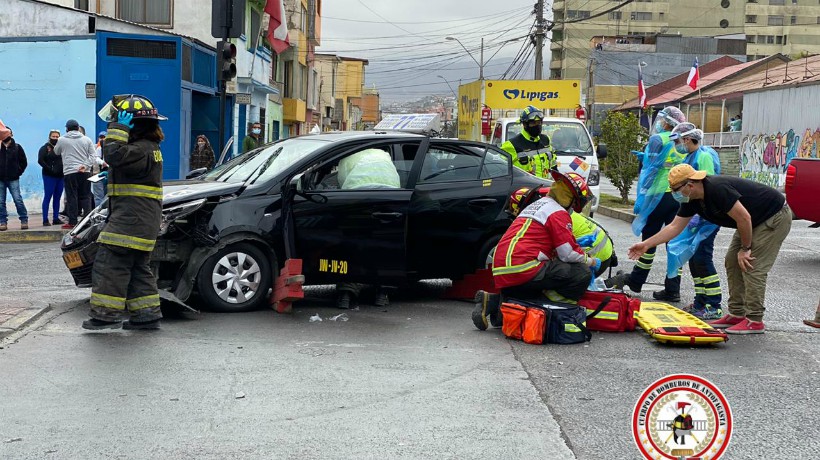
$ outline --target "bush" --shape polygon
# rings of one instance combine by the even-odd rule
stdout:
[[[628,196],[632,183],[638,176],[638,161],[632,151],[641,149],[648,137],[635,114],[618,112],[609,112],[601,127],[601,140],[607,147],[607,156],[604,161],[603,173],[619,191],[623,203],[628,203]]]

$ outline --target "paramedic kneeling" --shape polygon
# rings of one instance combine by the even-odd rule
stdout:
[[[729,313],[720,319],[709,322],[715,328],[726,328],[726,333],[739,334],[763,333],[765,329],[763,322],[765,293],[767,276],[774,263],[781,246],[790,231],[792,219],[791,211],[785,202],[784,196],[773,188],[745,179],[726,176],[706,176],[706,171],[697,171],[687,163],[673,167],[669,174],[669,183],[675,199],[682,203],[678,214],[672,223],[655,235],[629,248],[628,256],[632,259],[637,259],[649,249],[670,240],[682,232],[695,214],[717,225],[737,229],[728,248],[725,260],[729,293],[728,307]]]
[[[554,182],[547,197],[542,198],[526,207],[518,216],[503,236],[496,248],[493,259],[493,274],[495,286],[503,291],[501,296],[479,291],[476,297],[476,307],[471,316],[477,328],[483,330],[487,328],[487,315],[496,323],[502,296],[531,299],[545,296],[552,301],[575,303],[583,296],[591,279],[592,271],[600,268],[601,259],[588,257],[577,243],[573,234],[572,221],[567,209],[571,208],[579,213],[591,198],[591,193],[582,177],[574,173],[564,174],[551,170]]]

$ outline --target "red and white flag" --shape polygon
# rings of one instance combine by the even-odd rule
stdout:
[[[691,69],[687,78],[687,84],[692,90],[696,90],[699,79],[699,74],[698,61],[697,57],[696,57]]]
[[[275,53],[280,54],[289,48],[290,44],[288,34],[286,14],[283,0],[267,0],[264,10],[270,17],[269,28],[268,26],[267,37],[272,46]]]
[[[647,97],[646,92],[643,81],[641,68],[639,65],[639,71],[638,92],[639,104],[642,109],[646,109],[647,105]]]

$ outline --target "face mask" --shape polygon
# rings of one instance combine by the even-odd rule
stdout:
[[[58,140],[56,139],[49,139],[49,143],[52,145],[56,145],[56,144]]]
[[[656,121],[654,126],[654,130],[657,132],[664,132],[665,130],[665,124],[661,121]]]
[[[687,203],[690,201],[690,197],[683,195],[681,191],[673,191],[672,193],[672,197],[678,202],[684,204],[682,203]]]
[[[538,125],[532,126],[525,126],[524,130],[532,137],[536,137],[540,136],[542,129],[541,125],[539,123]]]
[[[689,153],[688,148],[687,150],[686,146],[682,143],[675,145],[675,148],[678,153],[683,154],[685,155]]]
[[[203,148],[205,145],[205,143],[203,142],[199,142],[197,143],[198,147]]]
[[[255,129],[252,129],[252,133],[257,135],[261,133],[261,129],[257,128],[253,128]]]

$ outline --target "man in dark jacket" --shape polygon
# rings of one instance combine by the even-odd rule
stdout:
[[[108,178],[109,216],[97,240],[99,247],[93,268],[90,319],[83,322],[83,328],[92,330],[117,328],[132,329],[158,329],[162,317],[156,280],[149,263],[159,230],[162,212],[162,154],[158,145],[164,137],[158,121],[167,119],[158,114],[152,102],[142,95],[114,96],[112,103],[115,119],[109,123],[103,154],[105,161],[110,167]],[[123,324],[121,320],[130,318]]]
[[[6,191],[10,192],[20,219],[22,231],[28,229],[28,215],[21,194],[19,179],[27,167],[27,159],[23,148],[13,140],[11,129],[6,127],[0,121],[0,231],[7,231],[8,215],[6,205]]]
[[[38,163],[42,168],[42,172],[44,187],[44,195],[42,204],[43,222],[44,226],[56,225],[60,224],[59,216],[60,202],[64,186],[62,157],[54,152],[54,147],[60,137],[60,132],[56,130],[52,130],[49,134],[49,141],[41,147],[38,153]],[[49,205],[51,202],[53,218],[51,223],[48,219]]]

